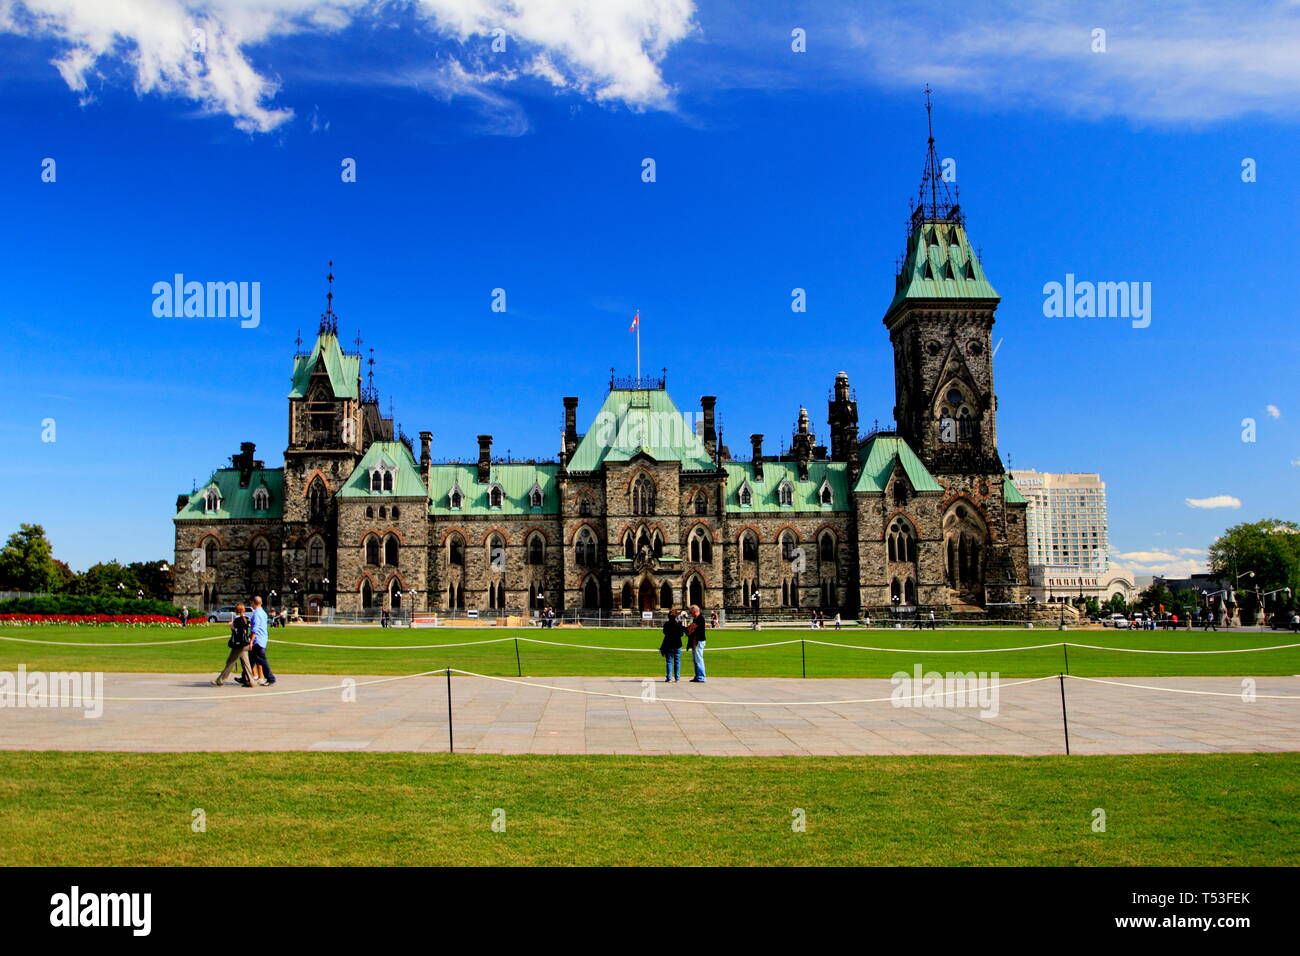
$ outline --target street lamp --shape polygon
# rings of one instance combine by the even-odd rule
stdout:
[[[899,607],[901,603],[901,598],[897,593],[891,596],[892,610],[894,618],[894,626],[897,630],[900,626],[898,619]]]
[[[759,618],[759,612],[761,597],[759,591],[756,589],[750,596],[754,614],[753,629],[756,630],[760,629]]]

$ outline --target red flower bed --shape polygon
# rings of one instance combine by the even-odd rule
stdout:
[[[162,625],[181,626],[178,618],[159,615],[113,615],[103,614],[81,615],[47,614],[0,614],[0,624],[19,625],[32,625],[57,624],[78,626],[83,625]]]

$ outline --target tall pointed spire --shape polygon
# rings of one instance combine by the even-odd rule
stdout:
[[[333,295],[332,286],[334,275],[332,270],[333,264],[332,260],[328,262],[329,270],[327,277],[327,307],[321,318],[319,333],[337,336],[338,330],[338,317],[334,312],[332,306]]]
[[[931,90],[928,84],[925,88],[928,138],[927,143],[927,153],[917,200],[912,208],[913,226],[917,220],[961,221],[957,196],[944,179],[939,159],[936,152],[933,132]]]

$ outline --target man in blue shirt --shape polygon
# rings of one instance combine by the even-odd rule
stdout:
[[[270,667],[266,652],[268,641],[268,616],[262,606],[262,599],[256,595],[252,600],[252,608],[251,621],[253,637],[253,642],[249,650],[249,657],[251,665],[256,668],[260,665],[263,676],[262,683],[267,686],[275,684],[276,679]]]

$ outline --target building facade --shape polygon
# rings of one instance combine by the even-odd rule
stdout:
[[[1134,578],[1127,570],[1111,563],[1109,558],[1108,513],[1105,484],[1097,473],[1052,473],[1016,469],[1007,473],[1028,502],[1027,525],[1027,546],[1030,571],[1030,595],[1038,602],[1074,603],[1091,597],[1103,603],[1118,593],[1131,603],[1137,593]]]
[[[205,608],[261,595],[273,605],[296,605],[309,615],[329,606],[348,611],[585,609],[606,614],[660,610],[681,602],[735,611],[820,609],[829,614],[930,606],[944,612],[995,612],[1024,603],[1029,585],[1026,500],[1006,476],[998,451],[991,332],[999,299],[972,246],[961,211],[945,192],[932,143],[920,197],[910,219],[904,258],[883,318],[894,352],[896,428],[859,434],[857,404],[846,372],[834,375],[827,411],[828,443],[818,443],[807,408],[799,408],[787,454],[767,454],[762,434],[751,435],[748,454],[733,456],[716,429],[716,397],[701,397],[696,428],[669,396],[664,379],[611,380],[606,398],[584,432],[578,429],[578,399],[563,398],[563,449],[554,461],[503,461],[492,453],[493,437],[481,434],[476,458],[434,463],[431,432],[421,432],[419,450],[381,414],[374,389],[361,384],[360,356],[340,346],[331,295],[312,350],[295,356],[283,467],[267,468],[249,442],[202,487],[177,497],[175,601]]]

